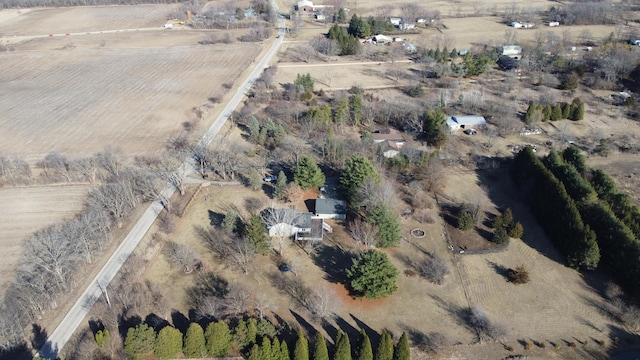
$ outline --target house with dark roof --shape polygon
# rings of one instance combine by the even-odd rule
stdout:
[[[283,220],[268,226],[268,232],[270,237],[278,237],[280,238],[293,237],[297,240],[314,241],[322,241],[325,228],[330,231],[330,227],[324,226],[324,221],[320,218],[314,218],[310,212],[305,212],[301,213],[289,208],[273,210],[277,212],[276,218]],[[282,213],[287,211],[287,214]]]
[[[315,217],[322,219],[346,219],[346,202],[342,200],[333,199],[327,198],[320,198],[316,199],[315,206]]]

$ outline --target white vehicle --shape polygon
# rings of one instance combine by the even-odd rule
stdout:
[[[269,175],[263,178],[264,183],[265,182],[272,182],[277,181],[277,176],[275,175]]]
[[[164,23],[164,28],[167,29],[171,29],[173,28],[173,24],[171,23],[166,23],[165,25]]]

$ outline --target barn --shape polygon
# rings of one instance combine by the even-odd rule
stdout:
[[[461,116],[452,116],[446,119],[446,123],[449,128],[451,132],[459,129],[473,129],[483,127],[487,125],[485,118],[481,116],[471,115],[463,115]]]

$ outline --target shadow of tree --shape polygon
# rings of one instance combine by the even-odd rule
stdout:
[[[509,281],[509,271],[510,269],[504,266],[491,261],[487,260],[487,262],[492,269],[499,275],[500,275],[505,278],[505,280]]]
[[[32,334],[31,344],[32,348],[37,349],[38,349],[45,344],[48,337],[47,331],[38,324],[34,323],[33,325],[32,323]]]
[[[192,321],[179,311],[174,309],[172,309],[171,314],[172,323],[175,328],[179,330],[184,334],[185,334],[191,322]]]
[[[322,246],[317,252],[313,259],[314,263],[326,273],[325,278],[332,283],[340,283],[345,284],[347,283],[346,272],[345,270],[352,265],[354,256],[350,253],[343,250],[335,246]]]
[[[361,329],[363,329],[369,338],[372,344],[372,346],[379,343],[381,336],[382,335],[368,325],[363,321],[358,318],[354,315],[353,314],[349,314],[351,318],[355,321],[356,325]]]
[[[208,210],[208,215],[210,223],[211,226],[215,226],[217,227],[221,226],[222,222],[224,219],[225,215],[220,213],[215,212],[211,210]]]

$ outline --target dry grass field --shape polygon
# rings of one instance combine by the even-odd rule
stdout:
[[[0,248],[4,259],[0,263],[0,294],[4,291],[6,285],[11,280],[18,263],[22,241],[35,231],[73,216],[82,209],[85,197],[91,186],[86,185],[65,185],[63,186],[44,186],[5,188],[0,188]]]

